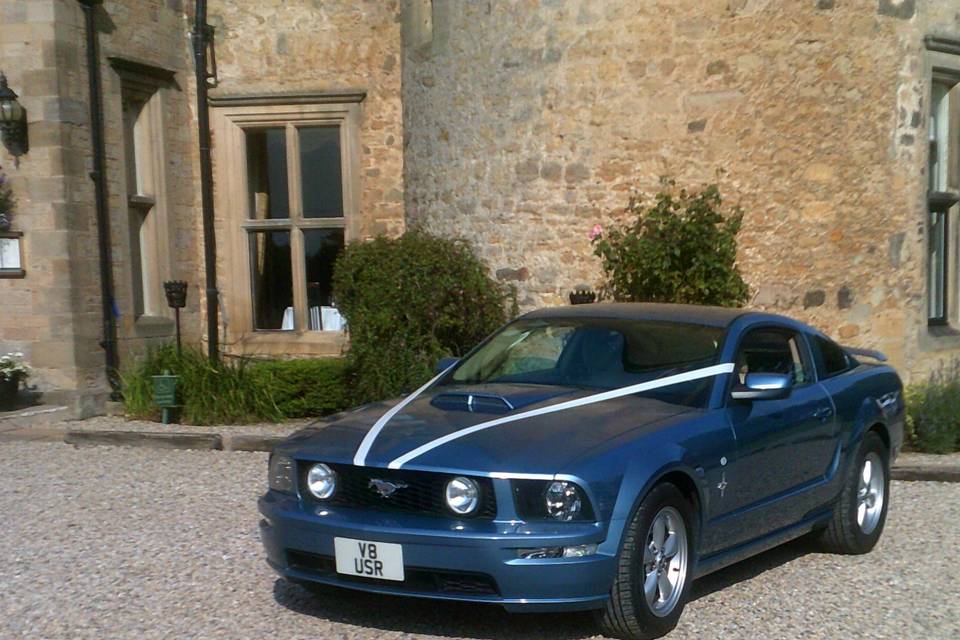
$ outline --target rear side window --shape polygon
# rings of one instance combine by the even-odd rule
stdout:
[[[814,343],[820,352],[822,369],[821,374],[821,378],[827,378],[849,370],[852,366],[853,362],[844,350],[832,341],[818,336],[814,336]]]

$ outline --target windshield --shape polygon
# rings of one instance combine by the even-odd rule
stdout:
[[[674,322],[608,319],[531,319],[510,324],[462,362],[443,383],[455,385],[497,383],[554,385],[605,390],[622,387],[715,364],[724,330],[716,327]],[[705,406],[713,379],[706,378],[637,394],[687,406]]]

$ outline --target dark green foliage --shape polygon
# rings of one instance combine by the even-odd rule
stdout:
[[[272,397],[270,391],[250,369],[246,361],[216,363],[208,359],[201,350],[185,346],[181,357],[177,355],[175,345],[167,345],[150,351],[122,374],[125,407],[128,417],[157,420],[160,411],[154,406],[152,376],[167,372],[181,376],[178,386],[178,399],[182,406],[181,422],[198,425],[242,423],[261,421],[278,421],[283,417]]]
[[[354,392],[358,401],[382,399],[417,387],[429,378],[437,361],[445,355],[462,355],[505,322],[505,295],[488,274],[488,269],[463,242],[444,239],[413,231],[395,239],[379,237],[369,242],[349,244],[336,263],[334,289],[341,311],[347,320],[350,334],[349,358]]]
[[[167,345],[150,351],[134,363],[122,376],[125,406],[128,417],[157,420],[160,414],[154,403],[154,390],[152,376],[168,371],[181,377],[178,387],[178,398],[183,407],[180,418],[182,422],[196,425],[243,423],[263,421],[276,422],[286,418],[300,418],[327,415],[350,407],[352,403],[346,376],[347,362],[339,358],[272,361],[237,360],[214,364],[198,349],[188,346],[178,358],[174,345]]]
[[[638,198],[632,198],[626,210],[636,219],[631,223],[594,237],[594,253],[600,257],[607,277],[606,290],[617,301],[684,303],[727,306],[741,306],[748,298],[748,288],[736,267],[737,235],[741,226],[742,212],[737,206],[723,212],[721,196],[716,185],[710,185],[697,193],[678,188],[673,180],[663,180],[664,187],[648,206]]]
[[[248,365],[259,386],[268,391],[281,414],[286,418],[316,417],[341,411],[352,406],[347,381],[347,360],[340,358],[325,358],[259,362]]]
[[[925,382],[912,385],[906,389],[907,415],[906,444],[913,450],[929,453],[948,453],[960,450],[960,362],[954,362],[951,366],[938,370]]]
[[[12,218],[15,202],[13,195],[5,174],[0,170],[0,214],[5,214],[8,220]]]

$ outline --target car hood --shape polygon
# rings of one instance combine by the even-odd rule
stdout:
[[[404,464],[403,468],[515,473],[557,473],[570,463],[606,441],[633,430],[646,431],[683,419],[684,415],[695,410],[647,398],[627,396],[494,426],[448,442]],[[598,391],[567,387],[524,384],[484,384],[441,388],[428,391],[411,402],[389,420],[374,441],[364,461],[367,466],[386,467],[392,461],[416,448],[447,435],[487,421],[590,395]],[[277,450],[294,456],[337,463],[352,464],[361,441],[379,418],[396,404],[396,400],[361,407],[326,425],[318,425],[295,434]],[[466,394],[454,398],[450,394]]]

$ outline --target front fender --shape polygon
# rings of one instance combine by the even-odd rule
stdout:
[[[698,528],[696,537],[698,538],[704,519],[703,515],[709,496],[706,490],[706,480],[702,471],[698,471],[691,455],[681,446],[674,444],[646,448],[631,459],[625,470],[610,519],[607,538],[601,546],[601,552],[613,555],[619,554],[621,544],[624,533],[643,499],[651,489],[667,475],[676,473],[683,474],[697,493]]]

